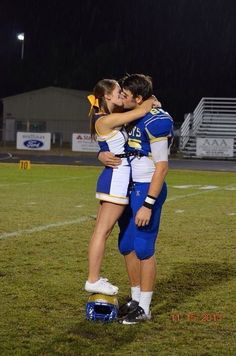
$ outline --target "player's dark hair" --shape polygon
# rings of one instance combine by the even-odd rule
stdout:
[[[106,103],[105,96],[107,94],[111,94],[118,82],[112,79],[101,79],[95,86],[93,90],[94,97],[99,100],[98,101],[99,107],[93,106],[91,111],[90,114],[91,119],[90,120],[90,128],[91,136],[94,140],[96,132],[95,128],[96,116],[96,114],[100,111],[109,114],[109,110]]]
[[[153,93],[152,77],[142,74],[130,74],[132,75],[127,75],[119,81],[119,83],[123,89],[129,90],[132,94],[134,98],[138,97],[140,95],[142,96],[143,100],[145,100],[149,98]]]

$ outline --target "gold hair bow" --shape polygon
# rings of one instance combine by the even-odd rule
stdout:
[[[99,103],[97,98],[92,94],[90,95],[88,95],[87,98],[89,101],[92,107],[96,107],[99,108]]]

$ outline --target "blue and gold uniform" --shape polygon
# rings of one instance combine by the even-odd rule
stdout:
[[[132,176],[132,187],[130,195],[130,204],[126,209],[119,221],[120,230],[119,239],[119,246],[120,252],[125,255],[134,250],[139,259],[146,259],[152,256],[155,251],[155,243],[158,233],[162,206],[165,201],[167,194],[167,187],[165,182],[161,191],[153,207],[151,219],[148,225],[144,227],[138,227],[135,223],[135,217],[137,212],[142,206],[148,193],[151,180],[156,168],[154,164],[163,161],[168,161],[168,152],[173,136],[173,121],[168,113],[161,109],[154,109],[142,118],[135,121],[133,126],[129,133],[129,137],[126,147],[126,152],[131,153],[139,152],[139,157],[135,156],[130,156],[130,160]]]
[[[119,204],[125,205],[129,204],[129,196],[130,170],[131,170],[129,161],[125,156],[120,160],[122,160],[121,165],[114,169],[109,167],[105,167],[99,177],[97,182],[96,197],[101,200]],[[126,130],[123,128],[116,128],[106,135],[101,135],[97,131],[97,141],[102,152],[103,151],[109,151],[116,155],[123,155],[125,152],[125,145],[127,141],[128,137]],[[98,118],[102,116],[98,116],[97,120]]]

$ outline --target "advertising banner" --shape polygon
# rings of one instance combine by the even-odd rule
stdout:
[[[51,146],[51,133],[42,133],[22,132],[17,132],[17,143],[16,148],[18,149],[31,150],[50,150]]]
[[[234,139],[232,138],[199,138],[198,136],[197,140],[196,145],[197,146],[196,155],[200,157],[216,157],[220,158],[229,157],[233,157],[234,152],[233,151],[234,143]]]
[[[98,152],[99,150],[99,146],[97,143],[97,142],[91,140],[91,138],[90,134],[80,133],[73,133],[72,138],[72,151],[89,152]]]

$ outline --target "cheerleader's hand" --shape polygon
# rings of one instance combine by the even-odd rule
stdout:
[[[154,98],[153,107],[154,108],[161,108],[162,106],[161,102],[153,95],[152,96],[153,100]]]

